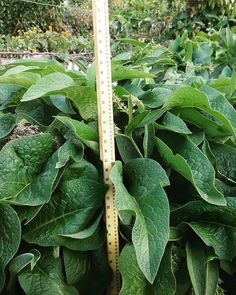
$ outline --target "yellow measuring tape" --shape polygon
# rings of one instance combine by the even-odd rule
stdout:
[[[109,27],[108,0],[93,0],[93,18],[95,45],[96,69],[97,96],[98,100],[99,139],[100,143],[100,157],[103,162],[104,176],[105,183],[109,184],[109,189],[106,195],[106,216],[107,238],[107,248],[109,263],[113,272],[113,280],[108,292],[109,295],[116,295],[119,293],[120,281],[120,277],[118,267],[119,249],[118,218],[114,203],[115,199],[115,194],[114,187],[109,179],[109,175],[112,165],[115,160],[114,135],[113,113],[112,90],[111,67],[110,42]]]

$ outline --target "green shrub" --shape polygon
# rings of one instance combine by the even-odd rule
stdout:
[[[48,29],[44,32],[38,28],[33,28],[25,32],[20,30],[17,36],[4,35],[0,36],[1,43],[0,44],[0,50],[5,51],[17,51],[46,52],[69,53],[87,52],[91,52],[91,41],[87,38],[77,35],[73,35],[73,32],[71,30],[64,28],[64,31],[59,32],[53,31],[50,25]]]

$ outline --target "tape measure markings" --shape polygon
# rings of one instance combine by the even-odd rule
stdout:
[[[113,295],[119,294],[120,278],[118,266],[119,250],[118,218],[115,206],[115,191],[114,187],[109,179],[109,175],[112,165],[115,160],[114,130],[113,117],[112,87],[111,72],[110,44],[109,31],[108,4],[108,0],[93,0],[93,15],[94,23],[95,45],[96,67],[96,81],[97,85],[98,107],[99,134],[100,148],[100,157],[103,162],[104,178],[105,183],[110,186],[106,195],[106,215],[107,237],[107,244],[108,260],[113,272],[114,277],[111,285],[108,294]]]

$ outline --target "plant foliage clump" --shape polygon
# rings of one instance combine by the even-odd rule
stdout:
[[[227,30],[210,34],[200,33],[193,40],[184,34],[171,43],[169,47],[147,44],[131,39],[122,40],[131,49],[115,56],[112,63],[113,92],[117,158],[110,175],[116,190],[116,206],[120,218],[121,249],[119,267],[122,278],[121,295],[151,294],[186,295],[190,294],[209,295],[228,293],[235,289],[236,257],[236,113],[235,32]],[[0,288],[4,294],[13,294],[20,290],[24,294],[103,294],[111,281],[111,273],[107,263],[104,247],[106,232],[102,216],[104,197],[108,187],[104,184],[99,156],[97,112],[96,108],[95,65],[89,66],[78,60],[79,71],[66,70],[56,61],[43,60],[33,61],[19,61],[1,69],[0,76],[0,234],[2,258],[0,262]]]

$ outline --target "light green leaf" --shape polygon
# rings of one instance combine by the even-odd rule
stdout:
[[[155,122],[158,119],[165,113],[165,110],[156,110],[152,111],[145,111],[135,116],[126,128],[126,134],[130,134],[135,128],[145,127],[143,126],[148,125]]]
[[[170,133],[172,134],[164,133],[161,137],[156,139],[156,145],[161,156],[168,166],[175,170],[192,183],[198,192],[201,197],[208,202],[213,204],[220,205],[225,205],[226,203],[223,195],[216,189],[215,184],[215,173],[213,167],[207,158],[203,153],[193,142],[186,138],[182,136],[176,134]]]
[[[115,64],[113,64],[112,69],[112,82],[117,81],[129,79],[142,78],[152,78],[156,77],[154,75],[143,71],[130,68],[121,65]]]
[[[130,244],[126,244],[121,253],[119,260],[119,268],[122,278],[122,288],[119,294],[122,295],[147,295],[148,287],[148,282],[147,282],[145,277],[141,271],[138,265],[134,246]]]
[[[56,97],[58,101],[59,97],[61,99],[58,95],[62,95],[70,99],[76,107],[78,110],[82,118],[86,120],[95,119],[93,120],[97,119],[97,97],[95,89],[91,87],[87,86],[79,86],[75,85],[61,90],[51,91],[49,94],[55,97],[54,102],[55,104]]]
[[[223,94],[222,94],[218,91],[206,85],[205,85],[199,89],[204,92],[207,96],[209,100],[211,108],[215,111],[220,113],[224,115],[229,121],[235,130],[236,128],[236,111],[233,106],[233,105],[230,104]]]
[[[216,260],[212,260],[207,262],[206,271],[206,286],[205,295],[213,295],[217,294],[216,292],[219,280],[219,273],[218,264]]]
[[[87,146],[96,152],[98,152],[98,139],[99,139],[97,131],[95,129],[84,123],[64,116],[56,116],[56,118],[74,132],[75,136],[82,142]]]
[[[180,118],[169,112],[166,112],[163,116],[161,122],[159,123],[155,123],[155,126],[157,130],[169,130],[177,133],[186,134],[191,134],[191,132],[188,128],[184,121]]]
[[[71,286],[67,286],[63,281],[62,279],[58,277],[53,274],[51,274],[46,271],[40,266],[36,265],[33,271],[25,271],[19,275],[19,282],[26,295],[56,295],[54,294],[61,295],[79,295],[79,294],[75,288]],[[53,263],[53,261],[50,262]]]
[[[83,157],[83,152],[84,154],[83,147],[83,146],[77,142],[74,143],[74,140],[70,138],[68,141],[67,141],[59,148],[58,153],[58,161],[56,164],[56,168],[60,168],[66,165],[66,164],[70,159],[76,162],[80,161]]]
[[[21,101],[27,101],[42,97],[53,91],[58,91],[63,89],[74,85],[74,80],[67,75],[62,73],[56,72],[45,76],[37,80],[37,82],[29,88],[23,96]]]
[[[28,88],[29,87],[34,84],[38,80],[42,77],[38,74],[27,72],[21,72],[23,73],[8,75],[10,76],[0,76],[0,84],[11,84],[20,86]]]
[[[204,131],[208,136],[213,138],[230,136],[232,133],[229,129],[224,126],[219,122],[212,117],[204,113],[200,110],[192,108],[182,108],[177,110],[177,113],[183,120],[192,124],[198,128]]]
[[[235,135],[234,124],[234,119],[232,117],[236,112],[230,104],[219,92],[212,94],[215,90],[207,86],[202,87],[201,91],[189,86],[178,88],[168,97],[166,102],[163,107],[172,108],[191,108],[195,107],[204,111],[211,116],[212,116],[225,128],[226,128],[231,135]],[[214,95],[214,100],[212,99]]]
[[[1,219],[0,226],[0,251],[1,255],[0,262],[0,291],[3,289],[5,281],[5,267],[14,256],[16,253],[20,244],[21,236],[21,228],[20,221],[16,213],[9,205],[1,204],[0,205],[0,221]]]
[[[20,66],[16,66],[6,70],[2,76],[9,76],[14,74],[18,74],[24,72],[36,69],[41,69],[37,66],[30,66],[18,65]]]
[[[120,162],[117,162],[114,166],[111,173],[111,179],[115,186],[116,190],[116,206],[119,214],[126,213],[130,213],[135,216],[135,220],[132,232],[132,241],[134,245],[138,264],[142,272],[149,282],[153,283],[157,273],[169,236],[169,207],[167,198],[162,186],[168,185],[169,181],[163,168],[156,162],[150,159],[136,159],[129,162],[124,168],[124,177],[129,185],[129,192],[123,184],[122,175],[122,166]],[[154,178],[156,182],[152,182]]]
[[[11,274],[12,275],[14,276],[15,275],[22,271],[26,266],[30,264],[30,267],[32,271],[40,258],[41,256],[41,255],[39,251],[35,249],[34,249],[27,253],[21,254],[14,258],[14,260],[13,258],[9,264],[9,270]]]
[[[76,86],[65,89],[65,93],[68,98],[71,99],[78,110],[81,116],[84,120],[97,119],[97,97],[96,92],[93,88],[89,87],[81,86]]]
[[[147,91],[140,95],[139,98],[144,104],[146,106],[150,108],[157,108],[163,106],[167,98],[172,92],[171,90],[164,88],[158,87],[151,90]]]

